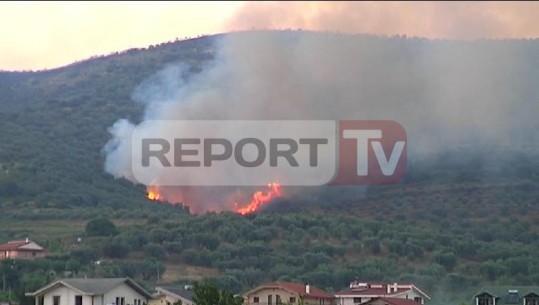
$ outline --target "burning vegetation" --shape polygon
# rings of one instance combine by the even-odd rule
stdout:
[[[272,182],[267,185],[267,191],[258,191],[253,194],[249,203],[245,204],[239,204],[235,201],[231,209],[231,210],[241,215],[245,215],[253,213],[258,211],[264,206],[268,204],[273,200],[282,196],[283,194],[282,189],[280,184],[276,182]],[[152,201],[169,201],[173,203],[175,200],[167,200],[166,195],[156,186],[148,186],[146,197]]]
[[[149,200],[156,201],[163,201],[163,197],[159,192],[158,188],[154,186],[150,186],[147,190],[147,197]]]
[[[242,215],[246,215],[257,211],[263,206],[270,202],[274,199],[282,196],[282,192],[281,185],[275,182],[267,185],[269,190],[265,193],[261,191],[256,192],[253,194],[251,202],[244,207],[236,208],[235,212]]]

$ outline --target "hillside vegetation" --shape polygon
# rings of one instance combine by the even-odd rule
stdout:
[[[306,282],[333,292],[345,288],[353,279],[414,282],[432,295],[434,305],[467,300],[477,287],[486,283],[539,285],[539,224],[539,157],[538,146],[525,142],[521,146],[505,148],[484,146],[450,151],[425,157],[411,157],[406,179],[398,185],[328,190],[278,200],[259,213],[245,217],[227,212],[192,215],[182,206],[151,202],[145,198],[145,188],[122,179],[115,179],[103,171],[104,157],[102,150],[109,137],[107,130],[119,117],[139,122],[143,114],[143,105],[133,102],[131,96],[137,85],[167,65],[186,63],[194,74],[213,58],[216,35],[159,45],[91,59],[54,70],[35,72],[0,72],[0,242],[29,237],[47,248],[52,256],[34,261],[2,261],[0,272],[6,275],[6,283],[23,302],[34,303],[21,295],[58,276],[130,276],[150,286],[163,281],[179,283],[207,277],[220,287],[240,292],[263,282],[276,279]],[[394,48],[417,48],[427,42],[410,39],[351,36],[347,38]],[[88,221],[104,217],[110,219],[118,229],[105,237],[87,232]],[[537,48],[538,41],[507,41],[505,46],[529,53]],[[536,88],[529,88],[519,97],[526,103],[536,103]]]

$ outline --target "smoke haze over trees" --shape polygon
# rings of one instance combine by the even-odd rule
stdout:
[[[17,293],[33,288],[66,271],[84,275],[132,276],[150,284],[177,264],[198,270],[221,287],[240,292],[264,280],[301,280],[329,290],[338,290],[358,276],[365,279],[415,282],[440,300],[463,300],[481,283],[539,285],[537,205],[539,172],[537,141],[538,87],[538,40],[444,41],[289,31],[236,33],[166,44],[94,59],[59,69],[36,73],[0,72],[0,197],[1,241],[24,238],[29,235],[52,251],[54,257],[13,267],[8,262],[1,265]],[[395,119],[408,131],[410,166],[405,180],[397,185],[363,188],[291,190],[290,197],[274,203],[259,214],[245,217],[228,213],[190,214],[183,207],[146,201],[144,187],[103,172],[106,156],[102,150],[112,135],[106,130],[115,124],[126,126],[166,115],[182,118],[370,119],[374,118]],[[90,220],[105,216],[113,220],[119,232],[113,237],[90,237],[78,245],[75,241]],[[122,178],[129,171],[119,162],[108,165],[109,171]],[[100,268],[94,262],[102,258]]]

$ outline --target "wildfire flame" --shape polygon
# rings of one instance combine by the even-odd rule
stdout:
[[[149,200],[156,201],[162,201],[163,199],[157,187],[152,186],[147,188],[147,197]]]
[[[257,211],[263,206],[269,203],[274,199],[282,196],[281,185],[275,182],[267,184],[267,188],[268,187],[267,191],[258,191],[253,194],[249,203],[240,205],[236,202],[231,208],[230,204],[225,210],[232,210],[237,213],[241,215],[246,215]],[[164,193],[160,190],[158,186],[148,186],[146,196],[150,200],[156,202],[161,202],[165,201],[170,202],[182,202],[174,198],[169,198],[166,193]],[[204,211],[207,209],[203,208],[197,211]]]
[[[242,215],[246,215],[254,212],[258,210],[263,206],[271,201],[276,198],[282,196],[281,184],[275,183],[268,184],[269,191],[266,193],[259,191],[253,194],[251,202],[247,205],[243,207],[236,209],[236,212]]]

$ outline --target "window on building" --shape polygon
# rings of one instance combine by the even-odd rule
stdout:
[[[125,298],[123,297],[116,297],[116,305],[125,305]]]
[[[481,297],[477,297],[478,300],[477,304],[480,305],[494,305],[494,301],[492,296],[479,296]]]
[[[361,297],[355,297],[354,296],[353,301],[355,304],[360,304],[361,302]]]
[[[60,296],[56,295],[54,296],[53,297],[53,305],[60,305]]]
[[[272,305],[273,304],[272,299],[272,295],[268,295],[268,305]]]
[[[253,297],[253,303],[259,303],[259,297]]]
[[[422,299],[421,297],[414,297],[414,301],[420,304],[423,304]]]
[[[289,302],[292,304],[296,303],[296,297],[290,297]]]
[[[82,295],[76,295],[75,298],[75,305],[82,305]]]
[[[276,304],[278,305],[282,304],[281,301],[280,295],[276,295]]]
[[[525,305],[539,305],[539,297],[526,297],[525,300]]]

